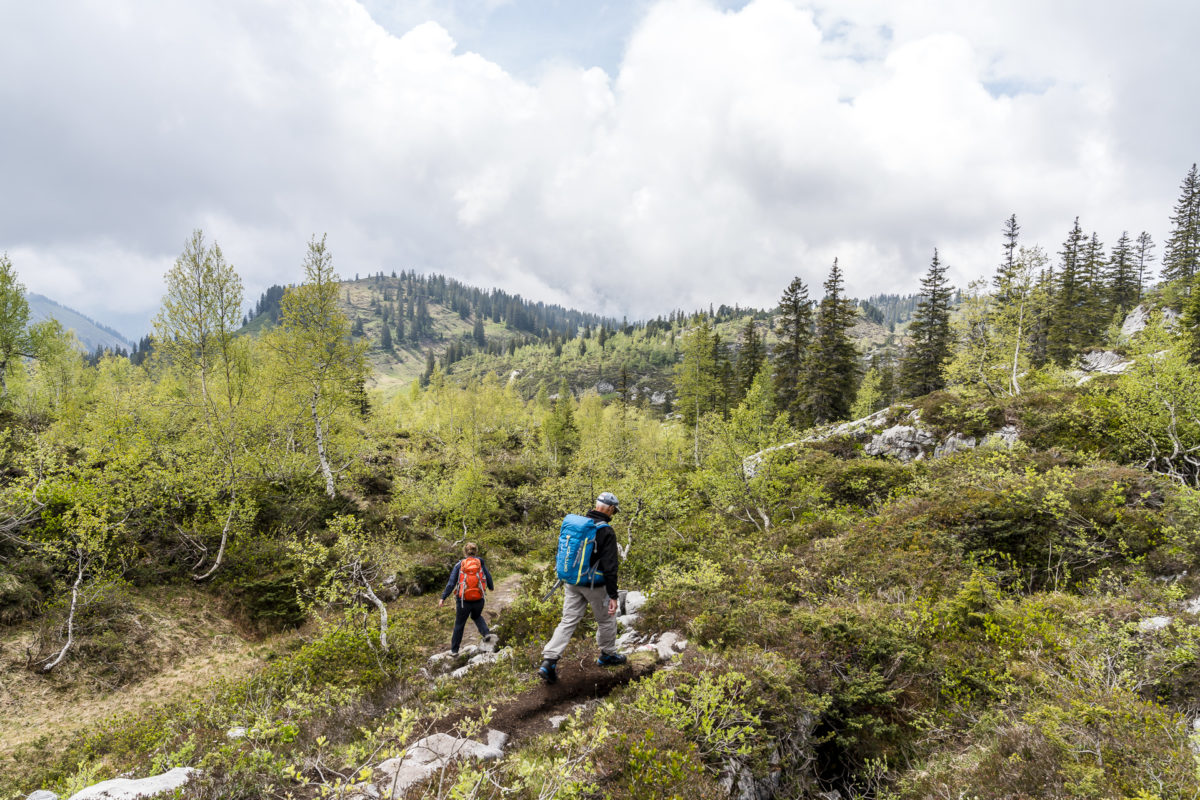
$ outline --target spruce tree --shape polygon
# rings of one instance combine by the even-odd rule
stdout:
[[[478,310],[476,310],[472,336],[476,344],[480,347],[486,346],[486,336],[482,317]]]
[[[1108,261],[1107,279],[1110,307],[1121,312],[1128,312],[1140,300],[1140,288],[1138,270],[1133,246],[1127,231],[1124,231],[1113,248]]]
[[[807,413],[807,393],[805,383],[805,375],[808,353],[812,337],[812,307],[805,283],[797,276],[790,283],[781,297],[776,322],[776,332],[780,340],[773,349],[773,371],[772,378],[777,408],[786,413],[793,424],[802,427],[808,424]]]
[[[900,381],[902,392],[909,397],[915,397],[945,388],[944,368],[951,352],[950,305],[953,290],[946,277],[946,267],[941,263],[935,247],[930,266],[922,280],[918,304],[908,331],[911,342],[902,360]]]
[[[810,418],[818,424],[847,418],[854,397],[858,378],[857,351],[847,332],[854,324],[856,315],[855,304],[843,297],[843,277],[836,257],[829,275],[823,286],[825,294],[818,307],[814,335],[806,363],[807,409]]]
[[[1139,304],[1150,273],[1150,265],[1155,259],[1153,252],[1155,245],[1152,238],[1148,232],[1142,231],[1136,241],[1136,247],[1134,251],[1134,259],[1136,264],[1138,293],[1137,299]]]
[[[392,352],[394,348],[392,335],[390,328],[390,324],[384,321],[381,327],[381,348],[385,351]]]
[[[1061,261],[1054,285],[1052,310],[1047,337],[1047,356],[1061,366],[1065,366],[1076,353],[1076,345],[1079,340],[1077,331],[1081,321],[1080,307],[1084,289],[1080,281],[1080,261],[1084,254],[1085,239],[1077,217],[1059,253]]]
[[[754,319],[750,317],[743,329],[741,347],[738,353],[736,373],[737,387],[735,401],[739,401],[746,395],[763,365],[765,357],[765,349],[761,338],[758,333]]]
[[[1081,290],[1078,306],[1078,322],[1074,330],[1073,348],[1075,352],[1081,352],[1100,343],[1106,328],[1111,321],[1112,312],[1107,303],[1110,292],[1106,282],[1106,264],[1103,245],[1094,231],[1083,249],[1079,267],[1079,281]]]
[[[1195,162],[1181,185],[1181,193],[1171,218],[1173,230],[1165,245],[1162,266],[1162,276],[1164,280],[1191,279],[1200,266],[1200,178]]]
[[[1004,257],[994,276],[993,282],[996,289],[996,298],[999,303],[1007,302],[1008,298],[1004,296],[1006,288],[1013,284],[1015,274],[1017,270],[1016,259],[1020,227],[1017,222],[1016,215],[1012,214],[1005,222],[1003,233],[1004,241]]]

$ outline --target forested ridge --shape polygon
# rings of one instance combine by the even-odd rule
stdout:
[[[1075,219],[1055,253],[1024,241],[1015,215],[999,224],[994,273],[955,288],[936,249],[913,297],[847,298],[846,264],[833,261],[820,288],[792,279],[770,312],[721,307],[628,324],[413,273],[340,280],[331,243],[315,237],[298,256],[304,278],[248,307],[239,275],[217,243],[196,230],[169,273],[153,336],[134,356],[85,359],[53,321],[30,325],[17,265],[0,258],[0,720],[0,796],[17,798],[41,787],[65,796],[106,779],[194,769],[180,796],[214,798],[386,796],[413,745],[441,733],[472,740],[485,756],[447,760],[395,794],[415,798],[927,798],[1197,798],[1200,781],[1200,184],[1194,165],[1184,180],[1159,261],[1149,236],[1119,235],[1109,247]],[[601,490],[617,494],[621,588],[644,592],[645,604],[621,619],[632,663],[602,671],[587,630],[562,658],[563,688],[543,688],[532,672],[560,614],[551,569],[561,515],[586,509]],[[501,650],[473,662],[445,657],[451,621],[435,600],[468,539],[516,592],[493,620]],[[375,381],[397,350],[420,363],[407,383]]]

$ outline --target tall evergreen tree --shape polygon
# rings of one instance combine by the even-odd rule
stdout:
[[[484,347],[486,344],[486,338],[482,315],[476,309],[472,337],[478,347]]]
[[[1140,284],[1134,248],[1127,231],[1123,231],[1111,252],[1108,263],[1107,279],[1110,308],[1124,312],[1130,311],[1140,298]]]
[[[1112,310],[1107,303],[1110,294],[1106,279],[1106,264],[1103,245],[1094,231],[1083,249],[1079,267],[1079,281],[1081,289],[1078,307],[1078,317],[1073,344],[1076,353],[1101,343],[1106,328],[1111,321]]]
[[[737,384],[735,402],[746,395],[763,365],[765,358],[765,349],[762,339],[759,335],[754,319],[750,317],[743,329],[741,347],[738,353],[736,375]]]
[[[381,348],[387,352],[392,352],[394,348],[393,338],[391,332],[391,327],[389,323],[384,321],[381,327]]]
[[[1076,353],[1076,346],[1079,342],[1078,327],[1081,323],[1081,302],[1085,291],[1080,279],[1080,261],[1084,253],[1085,239],[1077,217],[1060,251],[1060,266],[1054,283],[1053,306],[1047,338],[1047,355],[1061,366],[1065,366]]]
[[[818,424],[846,418],[853,402],[858,379],[857,352],[846,331],[853,326],[857,312],[854,303],[843,296],[844,288],[842,274],[836,257],[829,275],[823,286],[825,294],[818,307],[814,334],[806,364],[806,375],[808,391],[807,408],[810,418]]]
[[[1181,193],[1171,218],[1173,230],[1165,245],[1162,264],[1162,276],[1167,282],[1183,278],[1190,280],[1200,267],[1200,175],[1194,162],[1181,186]]]
[[[1157,258],[1152,254],[1155,247],[1153,240],[1148,232],[1144,231],[1138,235],[1134,252],[1134,259],[1136,264],[1138,291],[1138,301],[1140,302],[1142,295],[1150,276],[1150,264]]]
[[[781,297],[776,322],[776,333],[780,339],[773,349],[773,383],[777,408],[787,413],[791,421],[798,426],[807,425],[807,392],[805,384],[805,374],[809,347],[812,339],[812,306],[805,283],[797,276],[790,283]]]
[[[1004,242],[1004,257],[994,276],[993,282],[997,293],[996,298],[998,302],[1007,302],[1008,298],[1000,295],[1014,282],[1014,276],[1017,270],[1016,259],[1020,228],[1014,212],[1006,221],[1003,232]]]
[[[945,388],[944,368],[951,353],[950,306],[953,290],[946,277],[946,267],[941,263],[935,248],[929,269],[922,279],[920,297],[908,334],[911,341],[901,364],[901,388],[906,396],[915,397]]]

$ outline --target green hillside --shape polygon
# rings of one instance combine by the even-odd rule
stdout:
[[[544,386],[553,392],[564,378],[575,394],[590,390],[609,395],[626,387],[632,399],[659,397],[659,405],[673,393],[673,378],[680,351],[676,340],[688,330],[690,315],[676,311],[667,318],[632,323],[550,306],[544,323],[530,322],[547,313],[546,306],[506,296],[494,314],[485,307],[490,293],[440,277],[403,274],[394,277],[379,275],[342,282],[339,298],[341,309],[353,323],[355,340],[365,342],[372,375],[370,386],[388,395],[427,375],[431,358],[446,374],[478,377],[491,373],[514,385],[528,398]],[[882,296],[862,304],[857,324],[848,332],[862,354],[863,364],[880,355],[894,360],[913,302],[908,298]],[[754,318],[759,334],[771,346],[776,340],[772,313],[722,306],[711,311],[728,356],[736,359],[746,321]],[[274,287],[262,297],[243,329],[254,334],[277,322],[282,287]],[[423,298],[429,322],[414,329],[412,307]],[[883,325],[884,313],[899,324],[899,335]],[[402,316],[406,334],[402,339],[397,334],[398,315]],[[388,327],[392,348],[384,348],[384,326]],[[482,345],[476,334],[476,319],[482,323]],[[598,330],[605,328],[603,345]]]

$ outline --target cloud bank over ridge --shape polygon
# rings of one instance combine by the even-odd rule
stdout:
[[[352,0],[221,0],[205,4],[116,2],[26,5],[0,12],[0,106],[6,112],[6,147],[1,149],[0,243],[30,288],[138,333],[162,297],[162,276],[195,226],[217,240],[254,295],[270,284],[296,281],[308,236],[325,232],[342,275],[416,268],[608,313],[643,316],[723,302],[771,306],[793,274],[818,287],[834,256],[840,256],[852,294],[913,291],[935,245],[959,282],[989,270],[999,257],[1001,221],[1015,211],[1027,239],[1053,251],[1075,215],[1110,244],[1124,228],[1163,236],[1179,180],[1195,158],[1198,88],[1186,37],[1200,13],[1163,2],[1130,8],[1117,3],[933,3],[915,12],[884,1],[847,4],[755,0],[734,11],[695,0],[668,0],[649,6],[628,34],[613,73],[563,57],[545,61],[527,78],[460,47],[444,24],[426,21],[394,34]]]

